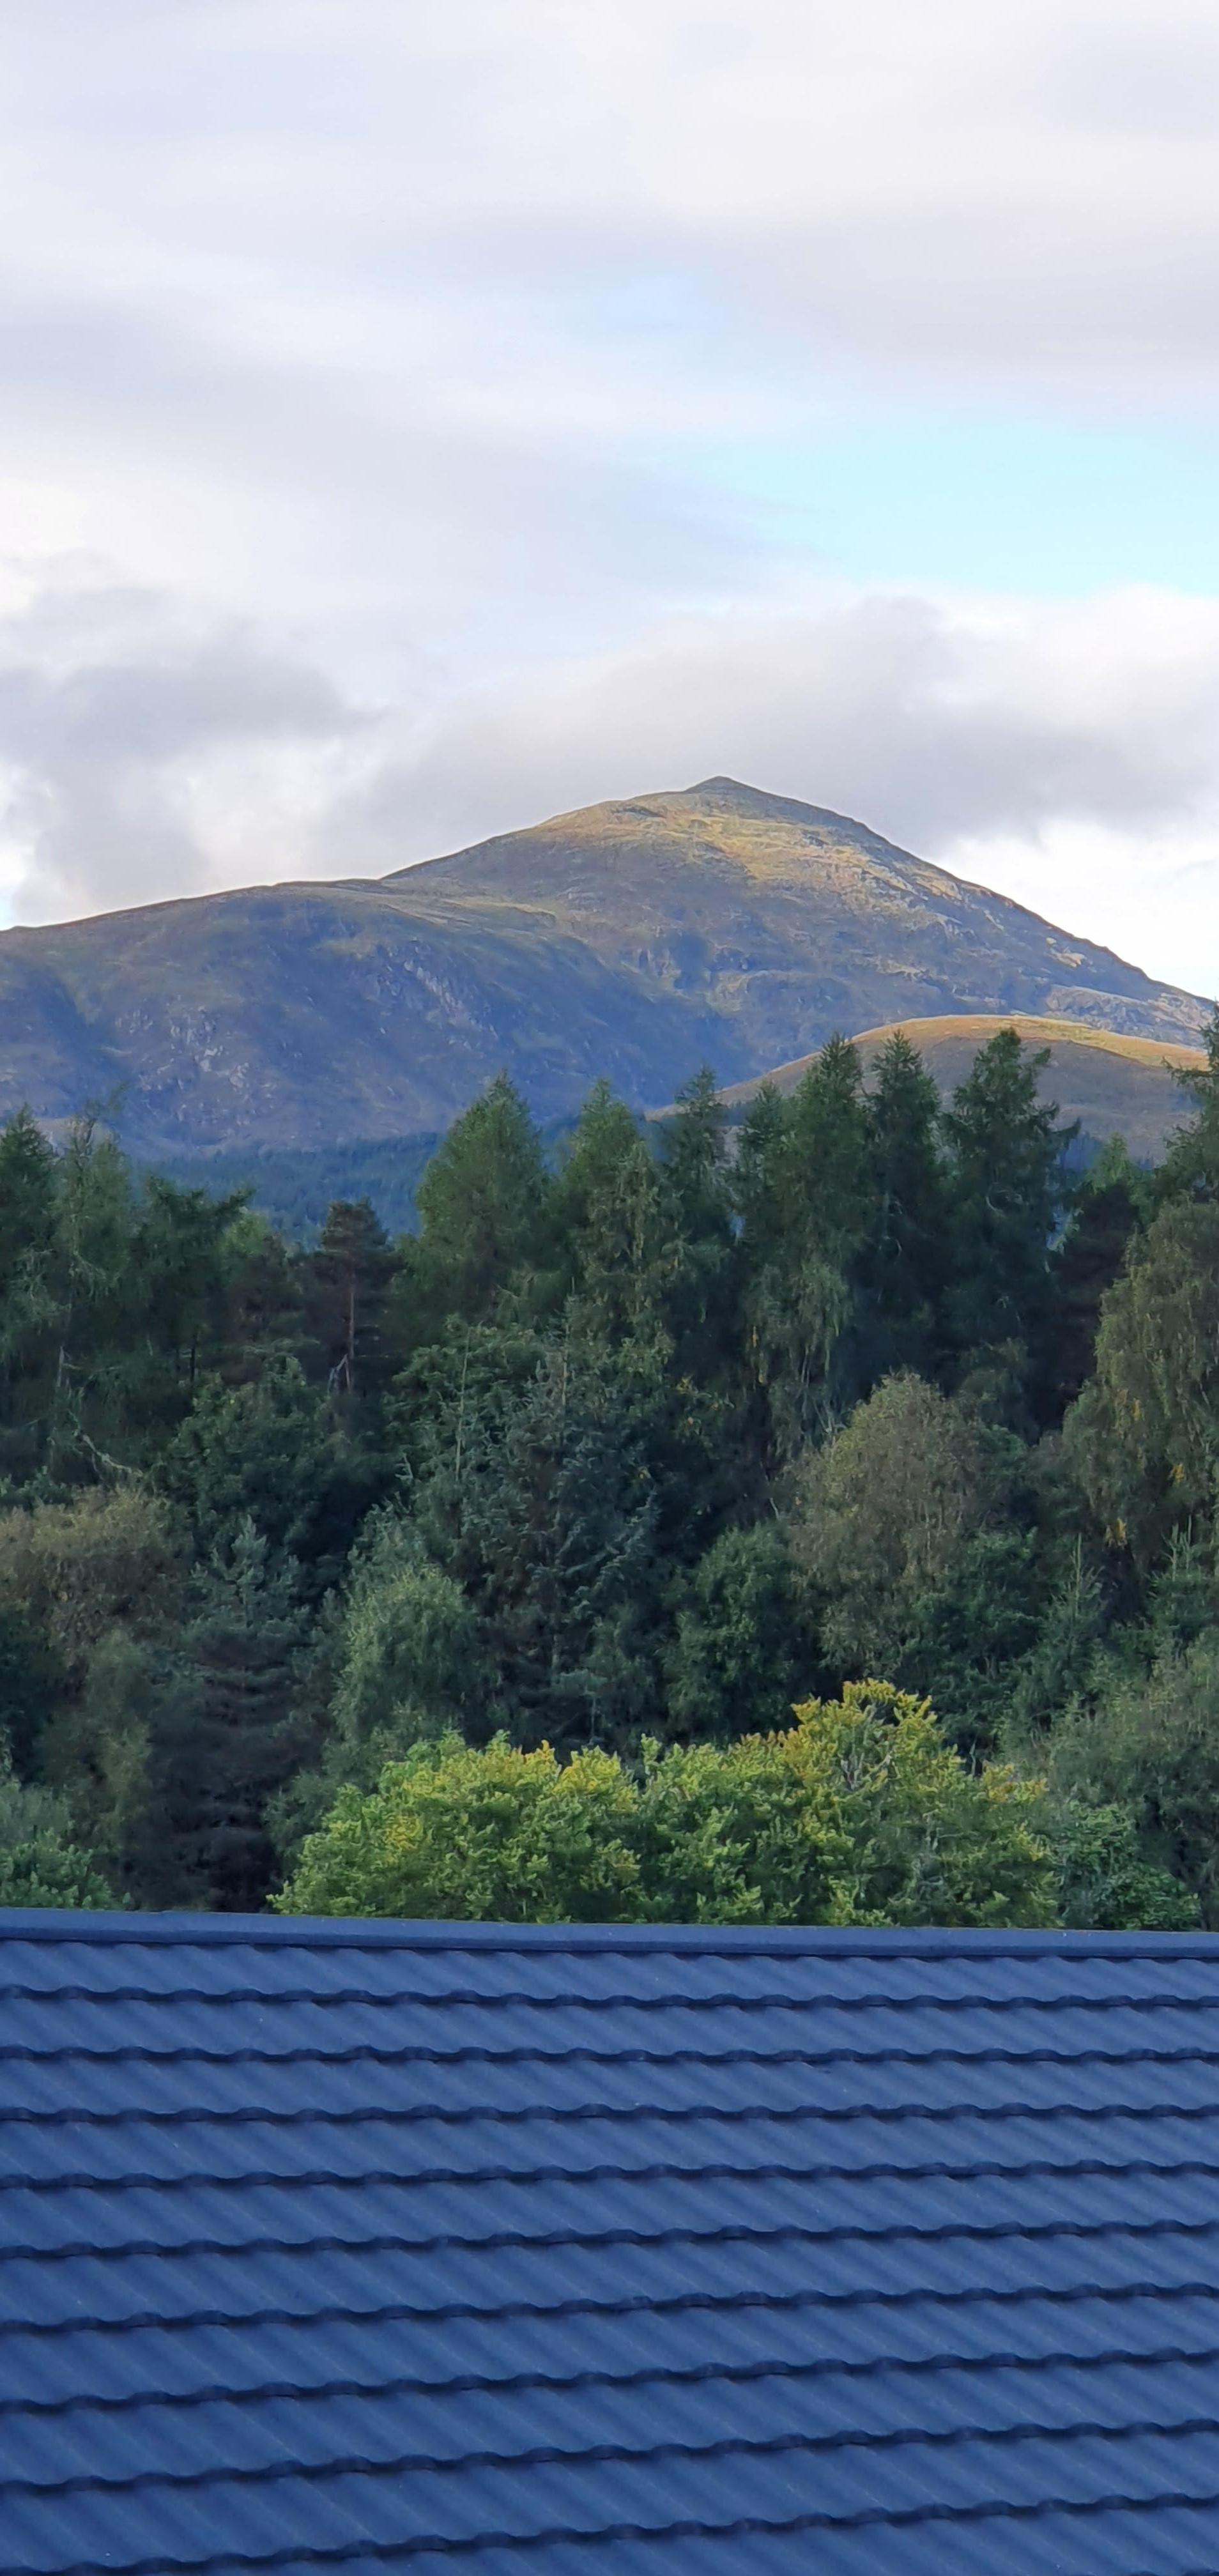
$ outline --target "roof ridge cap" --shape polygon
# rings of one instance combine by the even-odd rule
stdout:
[[[739,1953],[791,1957],[804,1955],[948,1958],[1030,1955],[1133,1958],[1142,1955],[1219,1962],[1219,1934],[962,1928],[650,1924],[512,1924],[379,1918],[80,1911],[0,1908],[0,1942],[174,1945],[193,1946],[404,1948],[543,1951]]]

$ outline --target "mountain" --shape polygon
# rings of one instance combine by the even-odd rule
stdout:
[[[945,1099],[966,1078],[975,1055],[1000,1029],[1013,1026],[1031,1047],[1048,1050],[1049,1060],[1040,1079],[1041,1097],[1055,1100],[1064,1123],[1078,1122],[1084,1135],[1099,1141],[1121,1133],[1135,1158],[1150,1161],[1159,1157],[1170,1131],[1191,1114],[1192,1101],[1173,1078],[1175,1071],[1203,1068],[1207,1059],[1201,1049],[1136,1037],[1063,1019],[1010,1013],[955,1015],[904,1021],[898,1024],[921,1055]],[[784,1093],[794,1090],[816,1056],[810,1054],[773,1069],[770,1075],[726,1088],[723,1096],[730,1109],[742,1109],[768,1079]],[[862,1031],[854,1040],[867,1069],[894,1030],[892,1025]]]
[[[440,1130],[502,1066],[545,1118],[569,1112],[601,1073],[637,1107],[665,1101],[704,1060],[729,1084],[808,1051],[831,1033],[913,1017],[1017,1011],[1072,1019],[1165,1043],[1189,1043],[1198,1034],[1204,1005],[1014,904],[906,853],[850,819],[719,778],[689,789],[594,806],[373,881],[288,884],[171,903],[0,936],[0,1112],[26,1101],[49,1122],[122,1091],[118,1122],[127,1143],[147,1156],[250,1146],[293,1148]]]

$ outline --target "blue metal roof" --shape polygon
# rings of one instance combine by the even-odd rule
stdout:
[[[5,2576],[338,2571],[361,2576],[1067,2576],[1212,2576],[1219,2567],[1219,1943],[1185,1937],[617,1930],[0,1913],[0,2568]]]

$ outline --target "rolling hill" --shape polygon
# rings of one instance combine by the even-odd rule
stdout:
[[[1027,1044],[1049,1051],[1049,1061],[1041,1077],[1042,1096],[1056,1100],[1064,1123],[1078,1121],[1085,1136],[1100,1140],[1121,1133],[1137,1160],[1157,1158],[1170,1131],[1190,1114],[1191,1102],[1172,1077],[1176,1071],[1204,1067],[1203,1050],[1145,1039],[1058,1018],[1009,1013],[992,1015],[964,1014],[903,1021],[900,1025],[927,1065],[946,1099],[967,1075],[976,1052],[1002,1028],[1014,1026]],[[794,1090],[816,1056],[810,1054],[773,1069],[767,1079],[783,1092]],[[867,1068],[893,1031],[892,1026],[862,1030],[854,1040]],[[743,1108],[762,1086],[756,1079],[726,1088],[723,1096],[731,1109]]]
[[[666,1100],[701,1061],[732,1085],[806,1053],[830,1034],[912,1018],[1020,1012],[1069,1019],[1169,1046],[1196,1039],[1205,1006],[1014,904],[914,857],[850,819],[719,778],[690,789],[594,806],[373,881],[289,884],[187,900],[0,936],[0,1114],[25,1101],[48,1122],[120,1094],[116,1121],[126,1141],[145,1157],[335,1144],[441,1130],[499,1068],[506,1068],[544,1119],[567,1114],[602,1073],[637,1107]]]

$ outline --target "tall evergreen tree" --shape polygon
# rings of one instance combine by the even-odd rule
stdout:
[[[656,1705],[655,1628],[659,1595],[658,1500],[641,1423],[637,1389],[594,1348],[573,1349],[565,1339],[550,1346],[527,1384],[505,1401],[493,1385],[480,1405],[467,1404],[459,1466],[453,1456],[456,1514],[447,1566],[477,1605],[498,1709],[528,1741],[624,1741]]]
[[[1127,1254],[1146,1221],[1151,1190],[1147,1177],[1134,1165],[1121,1139],[1112,1139],[1077,1191],[1068,1223],[1051,1256],[1049,1274],[1051,1325],[1042,1382],[1043,1409],[1048,1420],[1057,1421],[1078,1396],[1090,1374],[1103,1301],[1121,1274]]]
[[[676,1244],[676,1267],[668,1303],[677,1370],[706,1383],[714,1383],[731,1363],[736,1277],[733,1207],[727,1143],[727,1116],[712,1072],[704,1067],[679,1094],[674,1114],[666,1121],[662,1146],[662,1189]]]
[[[950,1158],[955,1278],[948,1305],[956,1346],[963,1358],[1016,1345],[1029,1361],[1041,1352],[1048,1314],[1050,1245],[1063,1196],[1062,1156],[1077,1130],[1058,1126],[1057,1105],[1039,1098],[1039,1077],[1049,1060],[1048,1049],[1030,1055],[1013,1027],[999,1031],[978,1055],[944,1119]]]
[[[58,1190],[58,1158],[27,1107],[10,1116],[0,1131],[0,1296],[6,1299],[30,1264],[44,1265],[50,1260],[56,1237]]]
[[[633,1116],[602,1082],[589,1094],[555,1188],[554,1213],[564,1281],[570,1284],[581,1331],[605,1349],[629,1350],[634,1365],[659,1369],[670,1358],[669,1307],[680,1258],[673,1209],[668,1205],[656,1161]]]
[[[848,1042],[833,1037],[810,1068],[786,1108],[779,1196],[767,1195],[780,1229],[769,1258],[748,1257],[744,1325],[754,1375],[767,1392],[775,1452],[789,1455],[834,1421],[854,1393],[858,1354],[851,1344],[856,1317],[856,1271],[867,1234],[872,1192],[870,1124],[858,1054]]]
[[[1174,1079],[1193,1104],[1193,1115],[1171,1141],[1158,1176],[1157,1195],[1162,1199],[1183,1197],[1213,1200],[1219,1196],[1219,1006],[1215,1007],[1202,1037],[1206,1060],[1202,1067],[1178,1072]]]
[[[407,1259],[396,1304],[400,1337],[408,1348],[437,1335],[448,1316],[472,1323],[486,1319],[513,1274],[536,1265],[544,1258],[552,1180],[546,1166],[540,1135],[521,1097],[506,1076],[500,1074],[449,1131],[426,1170],[415,1197],[422,1230]]]
[[[947,1262],[948,1191],[940,1140],[940,1103],[935,1083],[905,1033],[895,1029],[878,1056],[870,1108],[874,1201],[871,1227],[860,1265],[868,1380],[897,1368],[934,1369],[937,1360]]]
[[[266,1820],[268,1802],[299,1764],[305,1747],[292,1721],[307,1633],[295,1566],[290,1558],[272,1566],[266,1540],[247,1516],[228,1547],[218,1549],[196,1578],[193,1614],[186,1627],[156,1750],[167,1832],[168,1873],[198,1902],[220,1911],[250,1911],[262,1904],[275,1865]]]
[[[35,1472],[44,1455],[56,1365],[60,1304],[57,1253],[59,1161],[28,1110],[21,1109],[0,1129],[0,1470],[12,1474]]]
[[[348,1395],[377,1392],[385,1379],[386,1357],[382,1330],[387,1295],[396,1265],[392,1246],[367,1197],[357,1202],[338,1201],[331,1205],[317,1250],[308,1260],[310,1324],[322,1350],[332,1390]]]

